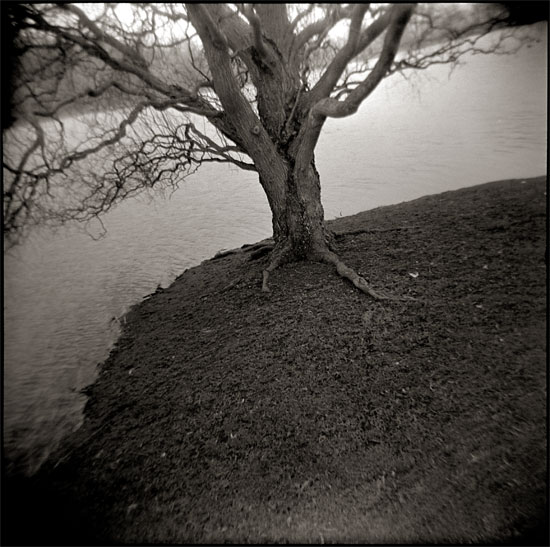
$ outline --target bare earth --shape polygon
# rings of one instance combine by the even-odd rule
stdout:
[[[248,251],[208,261],[183,273],[170,287],[147,298],[129,313],[124,333],[90,389],[84,425],[34,478],[7,477],[4,483],[3,544],[201,543],[218,542],[495,543],[548,544],[547,498],[546,243],[546,177],[536,179],[501,181],[373,210],[332,222],[341,257],[381,291],[418,298],[414,302],[378,302],[360,293],[325,264],[297,263],[276,270],[270,278],[271,294],[261,293],[261,271],[266,257],[251,261]]]

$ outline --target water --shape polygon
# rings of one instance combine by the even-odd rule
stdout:
[[[186,180],[172,196],[136,199],[126,202],[104,217],[107,236],[95,242],[81,227],[66,227],[55,233],[39,233],[5,257],[4,284],[4,312],[5,322],[4,417],[6,454],[33,472],[64,435],[80,424],[84,397],[77,392],[95,379],[96,365],[105,359],[119,331],[114,320],[159,285],[166,286],[185,269],[223,250],[271,236],[271,223],[268,205],[254,174],[225,166],[206,166]],[[351,119],[329,120],[317,149],[317,161],[322,183],[322,197],[327,219],[430,194],[499,179],[538,176],[546,173],[546,117],[547,87],[546,27],[542,32],[543,42],[512,56],[474,56],[448,80],[448,67],[436,67],[415,77],[413,87],[396,75],[383,83]],[[88,230],[97,235],[99,228],[91,226]]]

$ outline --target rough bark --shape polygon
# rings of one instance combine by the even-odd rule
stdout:
[[[248,68],[251,79],[257,90],[257,115],[248,107],[232,76],[228,51],[229,43],[204,8],[189,6],[189,13],[203,42],[207,59],[213,75],[213,85],[238,136],[239,141],[253,160],[272,212],[274,246],[263,276],[263,290],[267,292],[269,273],[286,262],[298,260],[315,260],[334,264],[339,274],[348,279],[359,289],[375,298],[385,298],[370,287],[367,282],[339,259],[332,246],[333,239],[325,227],[319,178],[314,159],[314,151],[326,117],[325,112],[315,112],[315,106],[328,95],[348,62],[357,53],[361,24],[368,6],[356,6],[352,12],[348,42],[327,71],[326,85],[318,87],[313,93],[307,90],[300,76],[299,66],[291,49],[288,38],[291,28],[285,12],[275,6],[243,7],[243,13],[250,23],[251,30],[247,47],[241,48],[239,55]],[[405,9],[394,9],[374,35],[390,25],[392,47],[399,43],[403,24],[395,31],[401,11],[408,17],[413,9],[408,5]],[[394,46],[384,58],[384,70],[395,54]],[[223,17],[218,17],[217,22],[223,27]]]
[[[10,177],[4,197],[5,229],[14,233],[32,217],[29,212],[37,193],[48,194],[52,180],[75,164],[122,142],[116,168],[89,175],[91,192],[84,207],[63,212],[62,219],[86,220],[100,214],[132,192],[160,183],[176,185],[186,175],[178,173],[206,161],[225,161],[244,169],[257,171],[273,215],[273,249],[264,273],[264,290],[271,271],[285,262],[296,260],[319,260],[335,265],[337,272],[373,298],[385,298],[337,257],[330,232],[325,228],[318,173],[315,167],[314,151],[326,118],[351,116],[388,73],[405,68],[425,68],[434,62],[456,62],[460,54],[456,50],[482,52],[471,38],[472,32],[487,33],[504,20],[496,15],[455,32],[448,29],[456,45],[443,44],[436,52],[420,56],[413,51],[402,59],[396,58],[403,35],[414,15],[420,34],[417,46],[428,43],[432,32],[442,30],[429,12],[415,14],[415,5],[317,4],[299,10],[279,4],[187,4],[183,10],[180,5],[133,4],[146,24],[143,31],[112,27],[107,12],[116,10],[107,6],[103,17],[92,16],[81,6],[62,4],[43,7],[29,4],[21,23],[45,43],[28,44],[36,57],[42,48],[57,50],[57,63],[64,69],[68,52],[78,53],[72,61],[77,74],[88,61],[100,68],[91,88],[81,89],[68,99],[53,101],[54,108],[42,106],[41,92],[27,96],[22,117],[36,134],[17,161],[5,163],[5,173]],[[115,92],[127,99],[132,106],[126,118],[104,131],[101,143],[59,155],[57,150],[48,151],[48,137],[37,116],[54,118],[67,105]],[[199,68],[192,55],[191,35],[173,35],[175,49],[186,43],[193,68],[201,76],[195,81],[172,79],[162,62],[155,62],[155,48],[149,52],[148,40],[161,25],[188,21],[201,42],[207,68]],[[192,121],[180,126],[167,122],[163,112],[171,110],[204,117],[218,131],[219,142],[200,131]],[[144,136],[129,138],[128,131],[138,118],[149,116],[151,110],[162,114],[162,123]],[[348,19],[348,38],[338,42],[329,36],[331,28]],[[373,66],[357,57],[379,38],[381,43],[372,53]],[[47,73],[38,78],[46,90],[53,76]],[[30,156],[42,155],[36,168]],[[58,120],[60,139],[64,141],[63,126]],[[151,148],[158,155],[142,159]],[[165,22],[157,26],[155,15]]]
[[[360,275],[342,261],[334,249],[334,236],[326,227],[324,221],[324,212],[321,201],[320,180],[313,158],[308,165],[302,165],[295,159],[289,162],[285,180],[273,181],[273,173],[265,173],[261,178],[268,197],[272,212],[274,246],[263,274],[262,291],[269,292],[268,280],[271,272],[285,263],[301,260],[308,260],[322,262],[333,265],[339,275],[348,280],[361,291],[378,300],[403,300],[400,298],[386,295],[376,290]],[[269,190],[272,184],[276,188],[285,187],[284,195],[271,195]]]

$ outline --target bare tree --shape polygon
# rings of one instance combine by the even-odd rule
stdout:
[[[120,200],[149,188],[174,186],[204,162],[227,162],[257,173],[272,212],[273,238],[272,249],[264,271],[263,290],[268,290],[268,274],[284,262],[306,259],[334,264],[338,273],[375,298],[388,298],[375,290],[334,252],[334,238],[325,225],[319,177],[313,154],[326,118],[351,116],[387,75],[425,68],[437,63],[456,64],[466,53],[509,52],[522,42],[506,25],[508,12],[497,5],[331,4],[134,4],[18,4],[15,43],[18,58],[11,112],[17,123],[4,131],[4,230],[8,243],[15,242],[30,225],[96,218]]]

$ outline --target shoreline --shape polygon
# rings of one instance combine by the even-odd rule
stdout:
[[[128,311],[120,337],[87,393],[84,424],[31,480],[14,480],[5,500],[13,496],[13,511],[35,494],[31,516],[38,518],[43,500],[55,500],[39,521],[36,539],[137,542],[270,541],[449,541],[516,541],[543,524],[544,505],[545,265],[544,258],[546,177],[495,182],[437,194],[328,221],[344,259],[369,277],[377,288],[421,298],[420,303],[377,303],[359,293],[324,264],[294,263],[273,272],[271,295],[260,293],[262,258],[250,262],[245,252],[210,259],[182,273],[169,287],[150,294]],[[70,512],[74,525],[61,531],[59,507]],[[9,533],[17,538],[17,518]]]

